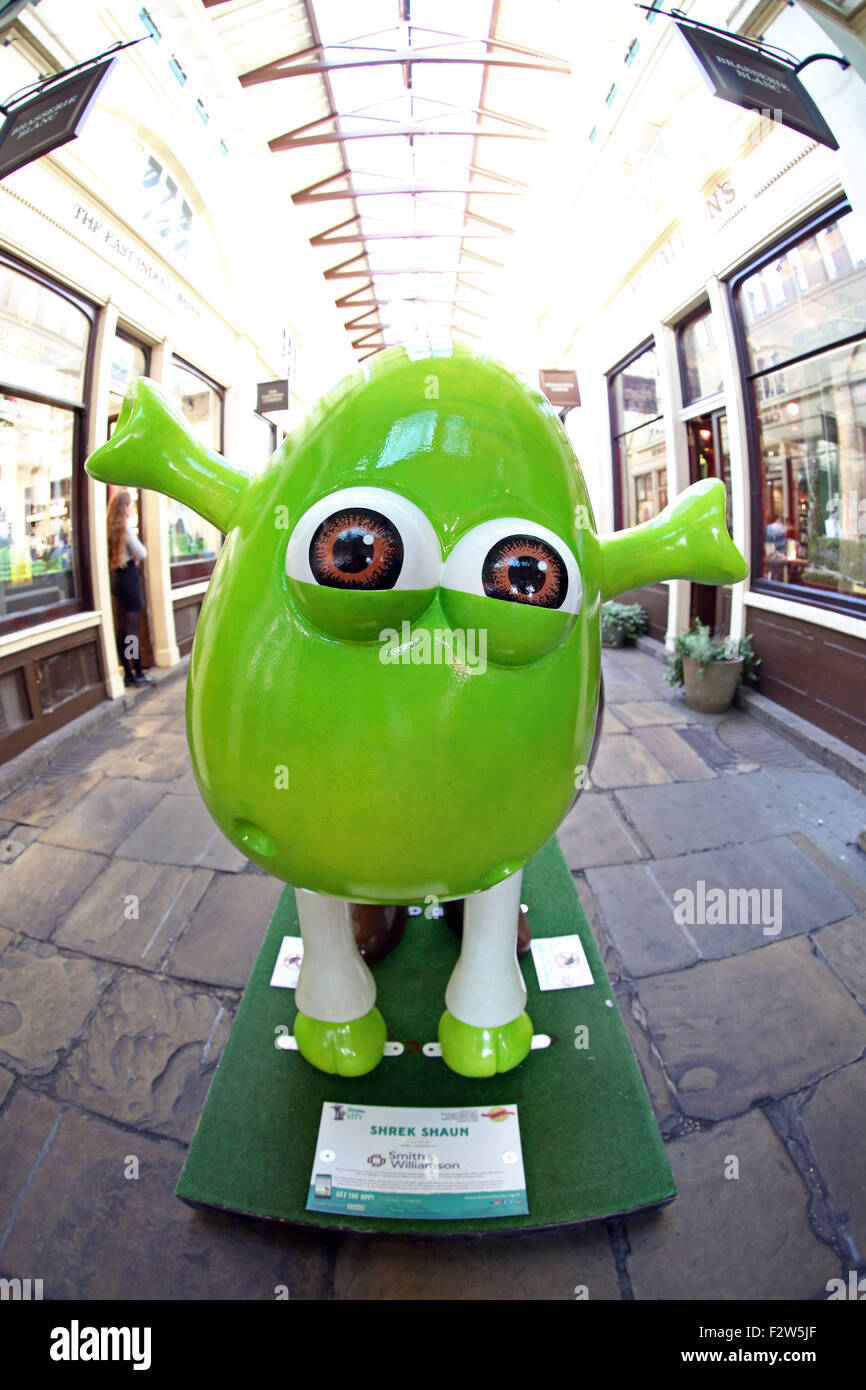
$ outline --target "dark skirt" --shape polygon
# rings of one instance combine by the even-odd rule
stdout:
[[[143,607],[143,598],[139,568],[134,560],[130,559],[123,568],[111,570],[111,591],[120,608],[126,611],[140,611]]]

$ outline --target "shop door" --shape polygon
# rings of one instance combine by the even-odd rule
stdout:
[[[730,464],[726,411],[722,409],[688,421],[690,484],[706,478],[718,478],[724,483],[727,494],[726,516],[729,532],[731,527]],[[719,634],[729,633],[731,593],[729,588],[692,583],[691,590],[690,619],[698,619]]]

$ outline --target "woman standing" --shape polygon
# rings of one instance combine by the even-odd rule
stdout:
[[[112,593],[117,605],[118,648],[124,669],[126,686],[139,686],[155,684],[154,679],[141,670],[139,629],[143,600],[139,564],[146,556],[146,549],[136,535],[131,524],[132,499],[129,492],[122,490],[114,494],[109,501],[107,511],[108,546]]]

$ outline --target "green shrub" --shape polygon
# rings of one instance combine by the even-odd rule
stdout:
[[[648,626],[648,615],[639,603],[623,604],[613,601],[607,601],[602,608],[602,641],[610,643],[615,642],[617,631],[622,631],[627,641],[633,641],[637,635],[647,632]]]
[[[761,660],[753,651],[751,634],[739,640],[715,637],[707,625],[696,619],[691,629],[677,636],[673,652],[668,655],[665,681],[672,686],[679,686],[684,684],[683,658],[688,657],[695,661],[700,675],[704,675],[711,662],[722,660],[743,659],[742,680],[754,683],[757,679]]]

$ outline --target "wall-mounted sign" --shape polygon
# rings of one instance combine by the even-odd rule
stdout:
[[[566,409],[580,406],[581,402],[576,371],[571,370],[551,369],[539,369],[539,383],[541,391],[552,405],[558,409]]]
[[[284,411],[289,409],[289,379],[281,379],[257,384],[257,412],[261,414],[277,411]]]
[[[649,416],[655,416],[659,414],[657,399],[656,382],[654,378],[644,378],[631,375],[623,374],[621,378],[622,406],[623,412],[632,412]]]
[[[97,93],[113,67],[116,59],[111,58],[28,96],[10,109],[0,134],[0,179],[17,169],[78,136]]]
[[[714,95],[752,111],[757,111],[835,150],[839,148],[838,143],[815,103],[798,78],[792,66],[781,59],[729,38],[679,22],[676,27],[699,63],[707,83]]]

